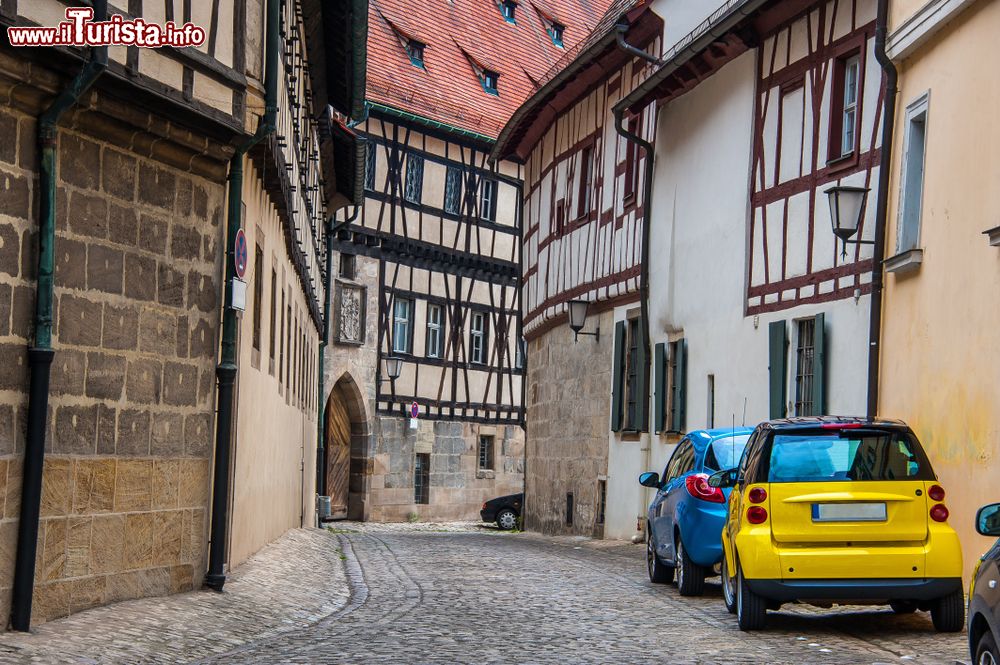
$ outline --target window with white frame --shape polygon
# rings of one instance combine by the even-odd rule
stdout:
[[[437,304],[427,304],[426,355],[429,358],[442,358],[444,354],[444,329],[443,324],[444,318],[442,306]]]
[[[486,354],[486,317],[484,313],[480,312],[474,312],[471,318],[470,341],[470,362],[478,364],[485,364]]]
[[[413,203],[421,203],[424,166],[423,157],[413,154],[407,155],[405,180],[404,197],[406,201]]]
[[[479,215],[483,220],[493,221],[496,219],[496,205],[498,185],[496,180],[482,179],[481,194]]]
[[[930,96],[926,93],[906,108],[904,144],[897,237],[897,254],[918,248],[920,240],[920,231],[924,177],[928,103]]]
[[[392,349],[394,353],[402,353],[407,354],[411,352],[412,346],[412,325],[413,301],[408,299],[400,298],[395,298],[393,305],[393,330]]]
[[[844,66],[844,81],[841,140],[841,155],[848,155],[854,151],[857,121],[860,75],[860,57],[856,55],[846,59]]]

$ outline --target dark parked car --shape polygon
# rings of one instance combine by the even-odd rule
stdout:
[[[495,522],[500,529],[509,530],[517,527],[523,504],[523,493],[499,497],[489,500],[484,503],[481,510],[481,517],[483,522]]]
[[[990,550],[982,556],[974,571],[969,595],[968,630],[973,665],[1000,665],[1000,592],[1000,539],[998,539]],[[1000,502],[982,507],[976,516],[976,529],[982,535],[1000,538]]]

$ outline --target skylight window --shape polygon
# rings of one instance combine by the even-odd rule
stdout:
[[[548,32],[552,40],[553,44],[560,48],[564,47],[563,36],[565,27],[563,25],[556,22],[551,22],[548,28]]]
[[[488,93],[494,95],[498,95],[498,84],[499,74],[489,70],[483,70],[481,80],[484,90]]]
[[[411,39],[406,42],[405,48],[412,64],[420,68],[424,68],[424,52],[425,46],[423,43],[413,39]]]
[[[503,0],[500,4],[500,9],[503,16],[506,21],[513,24],[516,23],[516,12],[517,4],[516,0]]]

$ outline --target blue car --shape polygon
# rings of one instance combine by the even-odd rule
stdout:
[[[707,479],[714,472],[737,467],[752,428],[731,428],[692,431],[681,440],[667,464],[662,477],[655,472],[643,473],[639,479],[641,485],[659,490],[648,510],[647,561],[649,579],[655,583],[671,583],[676,571],[678,591],[684,596],[694,596],[703,594],[705,577],[711,575],[714,567],[722,558],[721,535],[726,519],[729,490],[710,487]]]

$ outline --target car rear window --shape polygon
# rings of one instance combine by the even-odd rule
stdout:
[[[706,453],[704,465],[706,471],[718,471],[733,468],[737,466],[750,435],[746,434],[721,438],[712,442]]]
[[[767,482],[877,481],[904,480],[934,480],[933,471],[917,440],[906,432],[863,430],[865,431],[840,430],[819,434],[775,434],[772,439]]]

